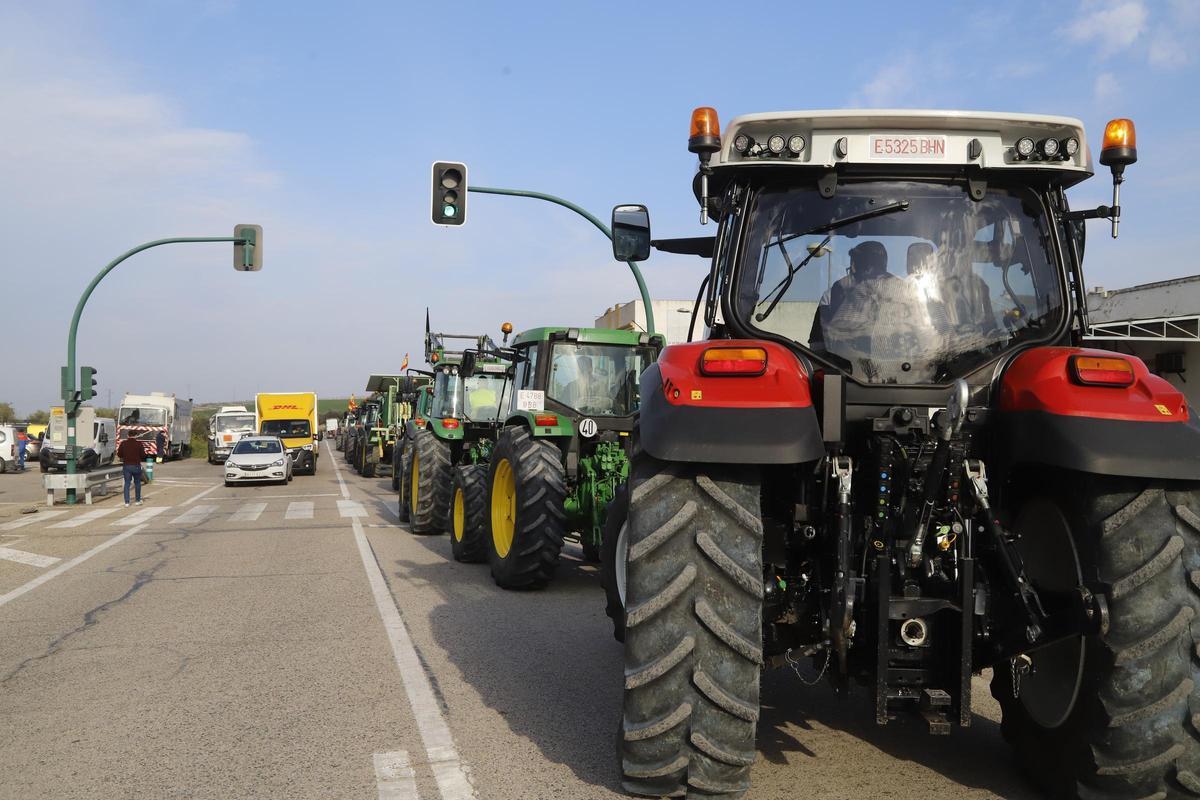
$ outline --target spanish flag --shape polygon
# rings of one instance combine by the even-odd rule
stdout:
[[[408,369],[409,359],[409,355],[407,352],[404,357],[400,368],[402,371]]]
[[[348,404],[348,410],[353,411],[357,409],[357,405],[353,394],[351,394]]]

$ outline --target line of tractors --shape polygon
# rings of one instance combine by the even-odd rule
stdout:
[[[496,583],[511,589],[542,587],[552,580],[564,541],[577,536],[586,558],[599,560],[616,636],[624,642],[623,699],[617,753],[625,790],[650,797],[740,797],[750,786],[763,668],[792,668],[806,686],[823,677],[840,690],[865,686],[878,725],[907,716],[939,736],[973,725],[973,677],[990,669],[1003,732],[1029,776],[1055,798],[1200,798],[1200,427],[1181,390],[1133,356],[1091,348],[1082,264],[1088,220],[1106,220],[1116,238],[1125,171],[1137,158],[1133,122],[1116,118],[1106,126],[1098,159],[1113,175],[1113,204],[1073,210],[1066,192],[1095,173],[1082,122],[1059,116],[933,111],[818,111],[743,115],[722,132],[714,109],[698,108],[692,116],[688,147],[700,160],[691,190],[716,235],[652,240],[645,206],[616,206],[612,218],[613,256],[621,261],[644,261],[652,248],[707,259],[692,318],[702,318],[707,338],[668,346],[651,334],[569,327],[534,327],[496,345],[487,335],[453,336],[426,330],[427,371],[381,377],[346,452],[365,475],[390,462],[401,515],[415,533],[451,532],[455,559],[489,562]],[[466,170],[440,176],[435,164],[433,210],[461,225]]]
[[[461,562],[488,562],[497,585],[509,589],[541,588],[552,580],[565,541],[577,541],[587,562],[601,562],[607,508],[628,476],[641,373],[655,361],[664,344],[663,337],[635,331],[565,327],[538,327],[512,335],[512,325],[504,322],[500,346],[487,334],[455,334],[430,331],[425,334],[426,369],[407,369],[403,374],[370,376],[366,399],[342,419],[337,445],[353,468],[366,478],[391,473],[400,519],[416,534],[450,534],[453,556]],[[613,574],[611,559],[604,574]]]

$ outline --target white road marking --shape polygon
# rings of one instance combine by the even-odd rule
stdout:
[[[56,523],[47,527],[54,528],[74,528],[82,526],[114,512],[115,508],[99,509],[87,512],[71,519]]]
[[[407,751],[401,750],[374,754],[373,759],[377,778],[378,800],[419,800],[414,768],[410,765]]]
[[[193,507],[180,516],[170,521],[170,524],[192,524],[201,522],[217,510],[217,506],[205,505],[199,505]]]
[[[61,564],[40,576],[5,594],[0,596],[0,607],[45,583],[108,548],[139,532],[145,525],[141,525],[130,529],[111,538],[82,554],[68,561]]]
[[[341,488],[342,497],[347,500],[350,497],[348,488],[341,474],[340,466],[338,465],[337,460],[334,456],[334,452],[327,440],[325,443],[329,456],[329,460],[332,464],[334,469],[336,478]]]
[[[66,510],[49,510],[27,515],[21,518],[0,525],[0,530],[4,531],[15,530],[42,520],[48,519],[68,513]]]
[[[348,518],[367,517],[367,512],[360,502],[346,499],[348,500],[338,500],[338,510],[341,517]]]
[[[432,690],[429,678],[412,642],[359,520],[355,517],[352,522],[357,546],[387,635],[392,647],[394,656],[433,773],[443,800],[462,800],[478,797],[469,779],[469,767],[459,756],[448,723]]]
[[[141,524],[149,521],[154,517],[171,509],[171,505],[162,507],[152,507],[144,508],[119,520],[110,523],[111,526],[131,526]]]
[[[297,501],[289,503],[285,515],[285,519],[291,520],[298,519],[312,519],[314,511],[314,503],[305,501]]]
[[[299,498],[309,498],[336,497],[341,496],[337,493],[302,493],[278,495],[280,494],[265,495],[256,493],[249,496],[259,500],[276,499],[286,499],[293,500]],[[243,502],[246,497],[212,497],[207,501],[212,503],[233,502]]]
[[[44,556],[36,554],[4,547],[0,547],[0,559],[21,563],[32,566],[44,568],[53,566],[62,560],[57,557]]]
[[[230,521],[244,522],[251,522],[256,521],[267,507],[267,503],[263,502],[253,502],[251,503],[246,503],[237,509],[230,517]]]
[[[185,501],[184,501],[182,505],[188,505],[204,497],[217,489],[222,487],[223,483],[217,484],[197,494]]]

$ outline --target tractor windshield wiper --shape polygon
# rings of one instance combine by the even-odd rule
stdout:
[[[796,273],[810,262],[831,240],[833,231],[854,223],[900,211],[907,211],[910,206],[909,200],[901,200],[877,208],[822,224],[801,232],[785,236],[777,235],[776,240],[765,247],[778,246],[787,267],[787,274],[772,290],[765,295],[764,299],[774,296],[767,308],[754,316],[757,321],[762,322],[770,315],[790,287]],[[818,246],[810,249],[809,254],[797,265],[793,265],[784,243],[794,239],[823,232],[828,233]]]

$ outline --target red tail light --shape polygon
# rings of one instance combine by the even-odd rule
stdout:
[[[701,356],[700,369],[702,374],[710,376],[754,376],[761,375],[766,371],[767,355],[765,348],[755,347],[746,348],[728,347],[713,347],[705,350]]]
[[[552,413],[540,413],[535,415],[534,420],[536,426],[553,427],[557,426],[559,423],[557,415]]]
[[[417,418],[413,420],[413,421],[416,426],[420,428],[426,428],[427,420],[423,418]]]
[[[458,419],[454,418],[443,418],[442,421],[443,427],[449,429],[458,429],[460,424]]]
[[[1081,385],[1102,386],[1121,388],[1130,386],[1135,382],[1135,378],[1132,364],[1126,359],[1118,357],[1103,357],[1084,355],[1075,355],[1070,358],[1071,373],[1074,380]]]

